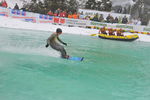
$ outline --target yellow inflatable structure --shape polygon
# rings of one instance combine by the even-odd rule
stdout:
[[[104,39],[118,40],[123,41],[133,41],[139,38],[139,36],[135,34],[135,35],[119,36],[111,35],[102,34],[99,34],[98,37]]]

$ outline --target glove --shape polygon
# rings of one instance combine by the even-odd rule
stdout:
[[[49,45],[50,44],[46,44],[45,47],[47,48]]]
[[[66,46],[67,46],[67,43],[62,43]]]

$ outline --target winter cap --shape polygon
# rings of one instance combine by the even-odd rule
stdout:
[[[58,28],[56,30],[57,33],[61,33],[62,31],[62,29]]]

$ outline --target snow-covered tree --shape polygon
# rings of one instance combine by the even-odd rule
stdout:
[[[78,2],[75,0],[41,0],[43,1],[39,0],[31,0],[31,2],[24,4],[24,8],[28,11],[30,11],[38,13],[46,14],[49,10],[54,11],[59,8],[62,10],[72,10],[70,11],[77,10],[78,8]]]

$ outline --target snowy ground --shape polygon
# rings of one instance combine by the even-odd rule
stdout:
[[[78,28],[80,27],[70,27],[58,25],[48,24],[34,23],[21,21],[16,19],[9,18],[0,16],[0,27],[12,28],[21,29],[28,29],[33,30],[48,31],[53,32],[57,29],[55,28],[61,28],[63,31],[63,33],[73,34],[88,35],[94,34],[98,33],[98,30],[96,29]],[[138,34],[140,38],[136,41],[139,41],[150,42],[150,35],[148,35]]]
[[[23,29],[38,30],[45,31],[49,31],[53,32],[57,29],[55,28],[62,28],[63,32],[64,33],[75,34],[88,35],[96,33],[98,33],[98,30],[94,29],[88,29],[76,27],[69,27],[60,25],[46,24],[36,23],[26,22],[15,19],[4,17],[0,16],[0,20],[1,24],[0,22],[0,27],[14,28]]]

